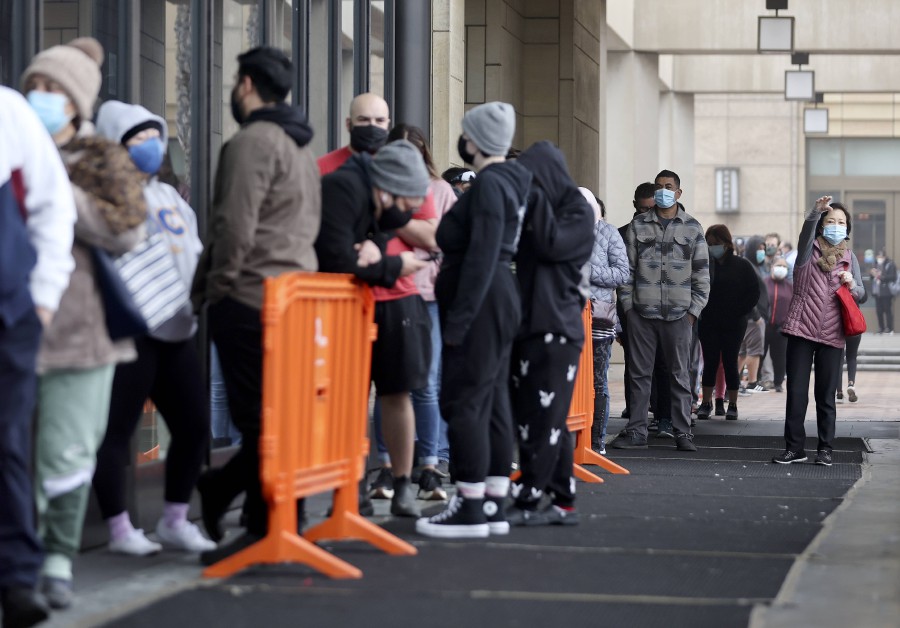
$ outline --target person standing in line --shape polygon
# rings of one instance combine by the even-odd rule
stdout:
[[[183,285],[184,306],[171,317],[135,340],[138,356],[137,361],[117,366],[115,373],[106,435],[97,454],[97,467],[93,482],[101,513],[109,528],[111,552],[143,556],[162,547],[193,552],[214,549],[215,543],[203,537],[198,527],[187,520],[190,497],[201,471],[207,451],[210,428],[208,404],[200,364],[193,341],[198,324],[188,300],[190,285],[202,250],[195,213],[174,188],[156,178],[168,141],[165,120],[139,105],[108,101],[100,107],[97,118],[97,134],[125,146],[144,178],[144,196],[148,210],[147,218],[148,232],[160,233],[164,238]],[[126,470],[131,454],[131,439],[140,419],[143,405],[148,397],[157,406],[172,436],[166,459],[164,514],[155,529],[160,543],[150,541],[133,527],[127,508]]]
[[[651,378],[658,347],[662,348],[669,371],[669,389],[671,393],[671,416],[677,450],[696,451],[691,430],[690,412],[692,399],[690,368],[694,324],[707,303],[710,283],[708,250],[701,225],[677,203],[682,193],[678,174],[664,169],[656,177],[655,210],[635,218],[627,231],[626,245],[629,261],[631,281],[620,288],[619,295],[622,300],[628,326],[628,338],[633,360],[631,373],[632,415],[625,429],[611,442],[611,447],[623,449],[646,449]]]
[[[513,417],[518,428],[519,464],[523,474],[510,488],[514,502],[505,512],[510,526],[552,525],[571,525],[579,523],[575,505],[575,480],[573,476],[573,442],[566,423],[585,337],[582,317],[588,292],[584,272],[591,256],[594,212],[571,177],[562,152],[549,141],[540,141],[517,156],[517,162],[532,172],[533,178],[519,246],[515,257],[516,274],[521,294],[522,321],[512,348],[510,393]],[[541,509],[542,499],[546,493],[551,501]]]
[[[116,364],[135,360],[136,354],[132,339],[113,340],[109,334],[92,251],[96,247],[114,256],[126,253],[145,238],[146,207],[141,186],[141,175],[123,147],[95,135],[91,120],[102,77],[103,47],[93,38],[79,38],[65,45],[51,47],[36,56],[22,75],[23,91],[52,136],[69,171],[78,215],[72,252],[76,265],[52,323],[45,331],[38,359],[39,379],[35,457],[36,496],[39,528],[47,553],[42,570],[42,590],[52,608],[64,609],[72,604],[73,561],[79,550],[98,448],[105,432]]]
[[[773,264],[771,276],[766,278],[765,283],[769,299],[769,307],[766,330],[769,349],[772,357],[774,377],[774,391],[780,394],[783,390],[782,385],[785,377],[787,342],[787,337],[782,334],[782,326],[786,320],[793,294],[793,283],[788,277],[789,272],[787,261],[783,258],[777,258]]]
[[[72,189],[56,147],[35,112],[21,94],[0,85],[0,267],[3,271],[0,275],[0,390],[4,391],[0,411],[0,495],[4,496],[0,516],[0,601],[4,625],[24,628],[39,623],[48,617],[46,603],[34,592],[44,558],[34,519],[34,490],[31,477],[32,415],[36,399],[36,361],[42,333],[51,323],[66,290],[75,264],[72,254],[76,213]]]
[[[349,115],[345,122],[350,138],[349,145],[336,149],[319,158],[317,162],[322,177],[335,171],[354,155],[362,153],[374,154],[387,143],[391,120],[388,104],[382,97],[372,93],[362,93],[353,98],[350,104]]]
[[[838,386],[842,364],[840,358],[845,342],[841,308],[834,292],[845,285],[855,300],[859,301],[863,293],[859,264],[848,243],[852,225],[848,210],[829,196],[822,196],[808,213],[800,234],[794,277],[794,292],[787,319],[781,330],[788,336],[787,357],[787,388],[785,431],[785,451],[773,458],[774,463],[787,464],[806,461],[804,423],[808,404],[810,372],[815,371],[814,393],[816,406],[818,437],[816,464],[828,466],[832,465],[832,442],[835,432],[836,413],[834,392]]]
[[[765,317],[768,311],[768,295],[762,282],[766,275],[765,266],[765,240],[757,235],[748,238],[744,256],[751,264],[758,275],[759,291],[759,301],[755,310],[751,312],[747,322],[746,330],[739,350],[738,373],[741,374],[745,365],[747,369],[747,385],[740,393],[744,395],[751,393],[764,393],[769,391],[761,382],[759,375],[761,371],[761,365],[765,352]]]
[[[894,333],[893,325],[894,318],[893,305],[894,294],[890,288],[897,280],[897,268],[895,262],[886,256],[885,249],[880,249],[875,257],[876,265],[869,271],[874,281],[873,293],[876,300],[876,312],[879,329],[877,333],[890,335]]]
[[[232,418],[242,435],[241,449],[223,467],[205,472],[198,482],[204,526],[214,542],[222,538],[221,520],[233,499],[245,491],[246,532],[232,542],[201,554],[202,564],[214,564],[260,540],[268,532],[268,509],[261,490],[259,443],[261,428],[262,380],[262,309],[265,278],[297,271],[316,271],[318,267],[314,245],[321,218],[321,189],[315,157],[309,145],[314,134],[301,110],[284,102],[293,84],[293,65],[286,55],[275,47],[256,47],[238,56],[238,70],[231,98],[232,115],[242,127],[222,148],[216,175],[208,240],[195,275],[191,293],[195,311],[208,304],[209,330],[218,350]]]
[[[522,314],[518,286],[510,265],[517,249],[532,176],[519,162],[505,160],[515,132],[515,110],[509,103],[491,102],[472,108],[463,118],[458,150],[464,162],[474,165],[478,173],[473,186],[442,219],[436,240],[445,257],[435,287],[442,329],[443,349],[440,403],[442,415],[448,423],[452,473],[458,490],[443,513],[416,521],[416,531],[425,536],[451,538],[487,537],[490,533],[505,534],[510,527],[503,514],[503,504],[508,492],[514,440],[509,393],[510,355]]]
[[[725,415],[726,420],[738,420],[737,398],[740,378],[737,369],[737,356],[746,327],[747,316],[755,307],[759,299],[759,281],[754,269],[745,259],[735,256],[731,234],[726,225],[718,224],[708,227],[705,236],[711,260],[709,300],[704,308],[699,321],[699,336],[703,354],[703,374],[702,378],[703,398],[696,415],[699,420],[708,420],[713,411],[712,397],[719,365],[723,365],[726,382],[726,392],[729,404]]]

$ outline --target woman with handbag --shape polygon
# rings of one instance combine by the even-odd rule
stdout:
[[[737,367],[739,350],[746,331],[748,318],[759,300],[760,288],[755,268],[745,258],[735,255],[732,235],[725,224],[717,224],[708,228],[705,234],[711,260],[710,269],[710,288],[709,299],[699,319],[699,337],[703,353],[703,371],[702,380],[703,400],[697,412],[697,418],[703,420],[708,419],[713,411],[712,401],[718,367],[722,363],[725,377],[728,406],[725,416],[726,420],[738,420],[737,401],[740,379]]]
[[[162,248],[161,254],[170,259],[171,273],[158,273],[150,281],[157,285],[141,287],[171,295],[168,308],[161,312],[147,312],[148,332],[136,337],[137,361],[116,368],[106,434],[97,456],[97,467],[93,482],[101,513],[108,525],[110,536],[109,548],[112,552],[141,556],[158,552],[163,548],[197,552],[214,549],[215,543],[204,537],[196,525],[186,520],[190,497],[199,477],[206,453],[210,428],[209,409],[200,364],[193,341],[197,325],[189,300],[189,290],[202,248],[198,235],[196,215],[175,189],[155,176],[161,165],[167,144],[166,121],[143,107],[110,100],[101,106],[97,118],[98,133],[126,147],[133,161],[144,177],[143,193],[147,208],[147,231],[154,246],[144,247],[151,259],[157,259],[155,248]],[[142,530],[133,528],[127,508],[126,469],[129,463],[131,438],[139,422],[143,405],[149,397],[161,412],[172,437],[166,457],[165,503],[162,517],[155,529],[160,543],[148,540]],[[142,259],[132,259],[129,266],[140,267]],[[159,271],[158,261],[152,267]]]
[[[97,450],[106,427],[115,364],[136,358],[131,339],[112,340],[108,331],[92,251],[96,248],[118,256],[130,250],[144,238],[146,209],[141,191],[139,173],[122,147],[94,136],[91,118],[101,83],[102,46],[92,38],[79,38],[65,45],[54,46],[37,54],[21,77],[23,91],[56,144],[67,167],[75,199],[77,216],[72,254],[76,263],[56,314],[43,336],[38,361],[39,378],[35,451],[35,486],[40,535],[46,551],[40,588],[52,608],[63,609],[72,603],[73,560],[79,549]]]
[[[859,308],[851,303],[860,299],[863,291],[858,261],[847,243],[851,228],[851,218],[848,210],[840,203],[832,203],[832,196],[818,198],[813,209],[809,211],[801,231],[793,278],[793,295],[787,319],[781,330],[788,338],[786,366],[787,390],[785,429],[786,450],[772,460],[782,465],[806,461],[804,422],[808,404],[808,392],[811,367],[815,376],[814,394],[817,412],[818,439],[816,464],[828,466],[832,464],[832,442],[835,432],[836,413],[834,392],[839,385],[841,370],[841,353],[845,343],[845,326],[859,317]],[[841,300],[839,293],[850,297],[851,304]]]

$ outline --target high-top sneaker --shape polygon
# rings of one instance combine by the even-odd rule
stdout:
[[[486,496],[483,505],[483,511],[487,520],[491,535],[508,535],[510,530],[510,525],[505,516],[504,509],[504,498],[490,496]]]
[[[416,531],[420,534],[435,538],[487,538],[490,533],[490,527],[482,506],[484,499],[467,499],[456,493],[451,499],[446,509],[438,514],[429,518],[420,518],[416,523]]]

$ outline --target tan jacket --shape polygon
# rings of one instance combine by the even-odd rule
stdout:
[[[319,230],[321,215],[321,189],[316,158],[308,145],[301,147],[277,124],[267,121],[256,121],[246,125],[223,147],[217,172],[207,245],[198,267],[192,290],[192,299],[196,309],[204,302],[215,303],[227,296],[253,308],[262,309],[264,279],[297,270],[316,271],[318,266],[313,246]]]
[[[145,237],[146,206],[143,197],[140,175],[124,148],[119,145],[90,138],[92,127],[83,124],[78,137],[60,151],[72,179],[77,215],[73,253],[75,268],[51,325],[44,333],[38,358],[38,372],[65,369],[87,369],[136,359],[136,354],[132,340],[111,341],[106,330],[104,311],[95,277],[90,246],[98,246],[117,256],[127,252]]]

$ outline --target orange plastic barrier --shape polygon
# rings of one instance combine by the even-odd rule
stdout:
[[[262,485],[269,507],[269,532],[263,540],[204,570],[204,577],[225,577],[253,564],[293,562],[305,564],[333,578],[360,578],[363,572],[314,544],[321,539],[364,540],[390,554],[416,555],[416,549],[358,514],[358,488],[368,450],[367,425],[372,342],[375,338],[374,303],[370,289],[353,281],[350,275],[303,273],[291,273],[266,281],[263,313],[263,375],[262,432],[260,443]],[[330,518],[299,536],[295,500],[334,489],[334,506]]]

